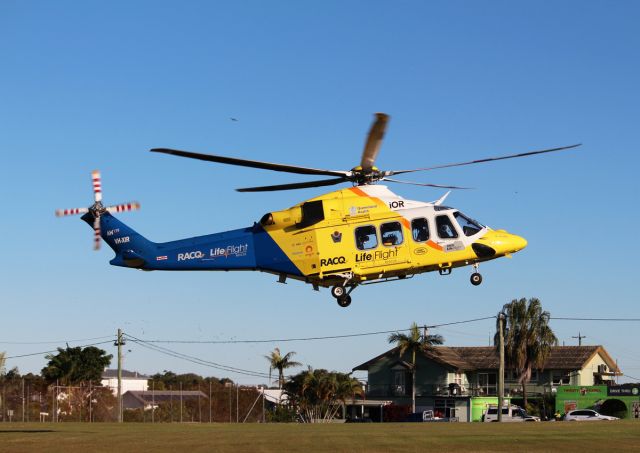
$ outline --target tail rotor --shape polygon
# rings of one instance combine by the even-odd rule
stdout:
[[[131,211],[140,209],[140,204],[137,202],[131,202],[105,207],[102,205],[102,189],[101,176],[99,170],[92,171],[92,181],[94,196],[94,204],[87,208],[58,209],[55,213],[58,217],[90,213],[94,219],[93,223],[94,237],[94,250],[99,250],[101,243],[101,237],[100,216],[106,212],[115,213]]]

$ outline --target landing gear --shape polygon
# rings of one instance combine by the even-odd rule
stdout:
[[[349,285],[349,287],[344,286],[340,285],[337,285],[331,288],[331,294],[336,300],[339,306],[344,307],[348,307],[351,303],[351,298],[349,294],[355,289],[356,285]]]
[[[340,286],[338,285],[331,288],[331,294],[334,298],[339,299],[345,295],[346,291],[344,286]]]
[[[338,298],[337,297],[337,302],[340,307],[348,307],[351,303],[351,297],[347,294],[346,294],[342,296]]]
[[[474,263],[476,264],[473,264],[474,272],[470,277],[470,281],[472,285],[477,286],[481,284],[482,282],[482,276],[478,271],[479,266],[478,263]]]

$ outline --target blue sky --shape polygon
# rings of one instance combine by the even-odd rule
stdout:
[[[640,36],[637,32],[640,8],[636,2],[566,1],[469,1],[179,2],[50,2],[6,0],[0,3],[0,199],[3,209],[0,273],[1,320],[0,349],[12,356],[53,349],[70,340],[107,337],[119,328],[141,339],[212,340],[314,337],[407,328],[411,323],[438,324],[494,315],[513,298],[538,297],[554,317],[640,318],[633,266],[640,251],[634,228],[640,221],[637,209],[637,127],[640,116]],[[418,181],[476,187],[451,194],[447,202],[489,225],[526,237],[530,247],[512,258],[481,265],[484,283],[472,288],[467,268],[444,277],[429,273],[404,282],[359,288],[349,309],[340,309],[326,290],[317,293],[301,283],[277,284],[273,276],[256,273],[144,273],[110,266],[111,250],[91,251],[92,230],[76,218],[55,219],[53,209],[91,205],[90,171],[101,169],[105,202],[140,201],[143,210],[119,218],[150,239],[160,242],[250,225],[268,211],[282,209],[322,193],[322,188],[269,194],[240,194],[233,188],[301,180],[295,176],[212,164],[148,153],[151,147],[169,147],[321,168],[348,169],[357,164],[374,111],[392,115],[377,166],[386,169],[414,168],[583,142],[577,151],[413,175]],[[274,347],[297,352],[296,360],[314,367],[346,371],[389,348],[385,335],[309,342],[208,345],[165,344],[183,353],[243,369],[267,372],[266,354]],[[637,323],[557,321],[551,323],[560,341],[570,346],[581,331],[584,344],[603,344],[628,375],[640,378],[640,357],[633,346]],[[125,368],[148,373],[166,370],[230,377],[242,383],[263,383],[259,378],[227,374],[128,344]],[[449,345],[487,345],[495,324],[489,320],[438,329]],[[406,186],[390,187],[405,198],[429,201],[439,198],[443,191]],[[7,360],[22,371],[38,371],[46,364],[42,355]]]

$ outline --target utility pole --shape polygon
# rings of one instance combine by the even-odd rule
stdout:
[[[122,338],[122,333],[121,329],[117,329],[117,339],[116,343],[117,347],[117,361],[118,365],[117,376],[118,381],[117,386],[118,412],[118,423],[123,423],[123,412],[122,389],[122,346],[124,342]]]
[[[578,336],[572,336],[572,338],[577,338],[579,343],[579,346],[582,346],[582,339],[585,338],[586,338],[586,336],[582,336],[580,332],[579,332]]]
[[[504,402],[504,374],[505,370],[504,351],[504,321],[505,315],[501,311],[498,315],[499,335],[499,364],[498,387],[498,407],[497,418],[498,422],[502,422],[502,409]]]

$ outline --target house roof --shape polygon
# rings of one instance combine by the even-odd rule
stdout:
[[[199,397],[208,399],[207,395],[201,391],[181,391],[129,391],[125,392],[125,396],[128,394],[141,402],[146,404],[166,402],[172,400],[177,401],[181,399],[186,400],[196,399]]]
[[[429,350],[422,353],[423,356],[440,364],[445,367],[461,371],[469,371],[489,369],[497,369],[499,365],[499,358],[495,347],[461,347],[435,346]],[[583,368],[590,359],[599,354],[611,370],[619,372],[616,364],[602,346],[557,346],[551,348],[550,354],[544,365],[544,369],[574,370]],[[398,357],[398,348],[396,347],[356,367],[352,370],[368,370],[371,365],[384,358]]]
[[[122,377],[129,379],[135,379],[148,380],[149,376],[139,373],[136,371],[131,371],[122,369]],[[118,369],[105,369],[102,375],[102,379],[109,379],[118,377]]]

